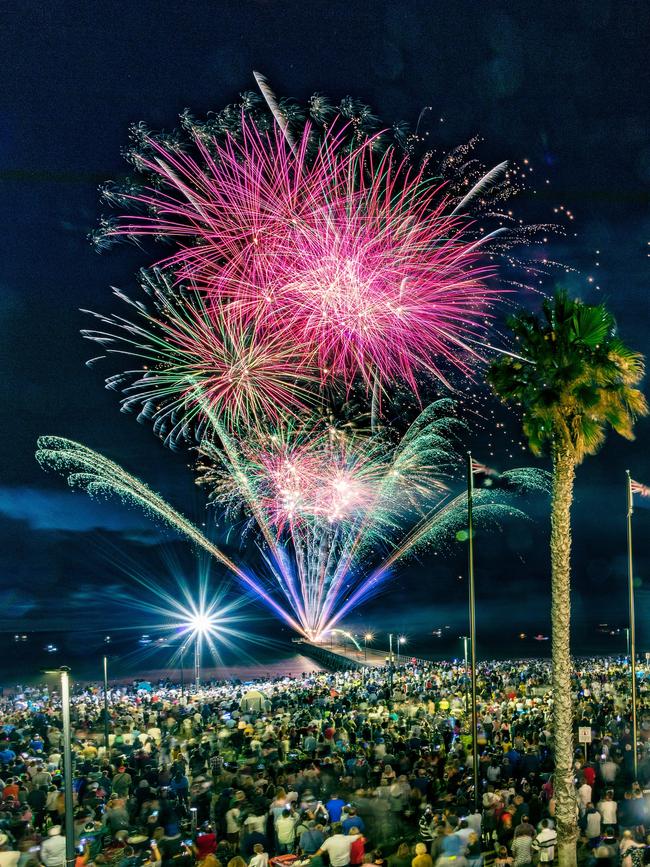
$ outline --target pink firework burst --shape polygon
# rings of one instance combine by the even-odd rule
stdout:
[[[375,501],[383,467],[373,463],[367,456],[332,448],[328,445],[326,435],[311,441],[291,446],[283,445],[276,449],[266,449],[258,455],[258,481],[264,507],[280,533],[287,525],[297,530],[318,520],[333,523],[348,522],[363,514]]]
[[[454,203],[442,185],[436,184],[389,149],[381,158],[374,153],[372,138],[354,149],[344,145],[341,131],[329,130],[315,156],[308,156],[311,132],[308,126],[293,150],[279,132],[261,133],[244,117],[241,140],[213,141],[209,147],[195,136],[194,155],[164,146],[153,138],[144,139],[148,150],[138,164],[156,179],[150,186],[122,198],[148,208],[149,214],[120,218],[108,235],[164,236],[174,242],[174,250],[157,265],[173,270],[176,280],[191,282],[217,311],[234,311],[245,322],[255,321],[271,333],[279,326],[290,331],[292,344],[316,359],[324,380],[342,380],[348,389],[359,376],[371,386],[401,379],[417,389],[416,376],[423,372],[442,378],[443,361],[468,374],[488,326],[491,305],[502,292],[488,283],[494,269],[485,263],[484,245],[470,219],[453,212]]]

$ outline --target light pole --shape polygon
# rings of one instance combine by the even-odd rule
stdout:
[[[367,643],[372,641],[374,637],[372,633],[365,633],[364,636],[364,660],[367,661]]]
[[[630,628],[628,627],[624,627],[624,630],[626,634],[626,655],[628,659],[628,663],[629,663],[630,655]]]
[[[637,699],[636,666],[635,625],[635,606],[633,564],[632,531],[633,497],[632,482],[629,469],[627,472],[627,539],[628,573],[629,617],[629,654],[631,674],[632,722],[633,758],[634,779],[636,780],[638,775],[637,738]]]
[[[467,452],[467,489],[468,547],[469,606],[469,612],[471,663],[471,711],[473,770],[475,812],[478,811],[479,801],[479,791],[477,741],[477,689],[476,666],[476,640],[474,558],[473,535],[473,496],[474,492],[473,475],[473,464],[471,452]]]
[[[198,691],[200,684],[201,647],[201,635],[200,633],[196,635],[194,651],[194,677],[196,690]]]
[[[64,801],[65,815],[64,819],[65,829],[65,853],[66,867],[74,867],[76,860],[75,841],[74,837],[73,770],[71,735],[69,667],[63,666],[58,669],[44,672],[48,674],[56,674],[60,676],[61,701],[63,736]]]
[[[103,682],[104,694],[104,735],[106,755],[108,759],[109,753],[109,726],[108,703],[108,657],[104,654],[103,661],[103,676],[104,684]]]
[[[398,665],[401,665],[400,648],[401,646],[406,643],[406,637],[402,636],[399,636],[398,641]]]
[[[184,670],[185,666],[184,661],[184,650],[185,648],[183,643],[180,650],[180,677],[181,697],[184,697]]]

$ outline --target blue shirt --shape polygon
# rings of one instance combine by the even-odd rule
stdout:
[[[325,837],[324,833],[318,829],[312,828],[303,832],[300,837],[300,847],[306,854],[314,854],[321,846],[324,841]]]
[[[342,827],[345,834],[349,834],[351,829],[356,827],[362,834],[365,830],[365,824],[362,818],[358,816],[349,817],[342,822]]]
[[[460,838],[455,834],[444,836],[441,848],[441,854],[447,857],[456,857],[460,854],[462,842]]]
[[[325,805],[330,817],[330,822],[339,822],[341,818],[342,810],[346,802],[339,798],[337,799],[332,799]]]

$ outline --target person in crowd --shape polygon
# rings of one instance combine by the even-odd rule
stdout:
[[[388,867],[411,867],[412,857],[413,857],[409,845],[405,842],[401,842],[398,847],[395,853],[389,856],[387,860]]]
[[[288,854],[294,851],[296,843],[296,829],[298,817],[291,809],[287,807],[283,811],[276,823],[276,830],[278,846],[278,851],[282,854]]]
[[[431,857],[427,851],[427,846],[421,842],[416,844],[415,849],[415,854],[411,862],[411,867],[433,867],[433,862]]]
[[[352,844],[362,835],[344,835],[340,823],[333,823],[331,836],[326,838],[319,850],[315,854],[315,858],[325,853],[328,855],[331,867],[349,867],[351,862],[350,859]]]
[[[63,867],[66,863],[66,842],[64,837],[61,832],[61,825],[50,826],[46,837],[43,841],[40,848],[40,859],[44,867]]]
[[[248,867],[268,867],[269,859],[268,853],[265,851],[264,846],[260,843],[256,843],[253,848],[254,849],[254,853],[249,862]]]
[[[555,855],[555,848],[557,841],[557,834],[554,828],[552,827],[549,819],[544,819],[541,823],[541,827],[533,841],[533,850],[537,852],[540,864],[544,864],[553,862]]]

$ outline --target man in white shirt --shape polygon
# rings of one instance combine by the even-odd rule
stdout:
[[[335,823],[332,825],[333,835],[325,840],[319,850],[315,854],[315,858],[325,852],[328,854],[331,867],[347,867],[350,863],[350,851],[352,843],[362,835],[357,834],[345,836],[342,832],[342,827],[340,823]]]
[[[226,832],[229,842],[234,845],[239,843],[239,837],[241,825],[240,821],[241,811],[237,806],[233,806],[227,811],[225,816],[226,822]]]
[[[276,822],[276,830],[278,845],[280,850],[280,854],[291,854],[295,847],[296,827],[299,817],[289,808],[285,808]]]
[[[557,835],[555,830],[549,827],[549,823],[547,819],[542,820],[542,827],[540,831],[533,840],[533,850],[539,853],[539,863],[553,863],[555,846],[557,841]]]
[[[587,806],[591,802],[592,794],[592,787],[584,780],[577,790],[578,800],[581,816],[584,816]]]
[[[598,802],[597,807],[598,810],[601,815],[604,826],[615,826],[617,823],[617,803],[613,797],[613,792],[610,790],[606,792],[604,799]]]
[[[269,859],[268,853],[264,852],[264,846],[260,843],[256,843],[254,846],[254,853],[249,863],[248,867],[268,867]]]
[[[61,835],[61,826],[55,825],[49,829],[47,838],[42,842],[41,846],[40,859],[44,867],[65,867],[66,859],[66,850],[65,837]]]

